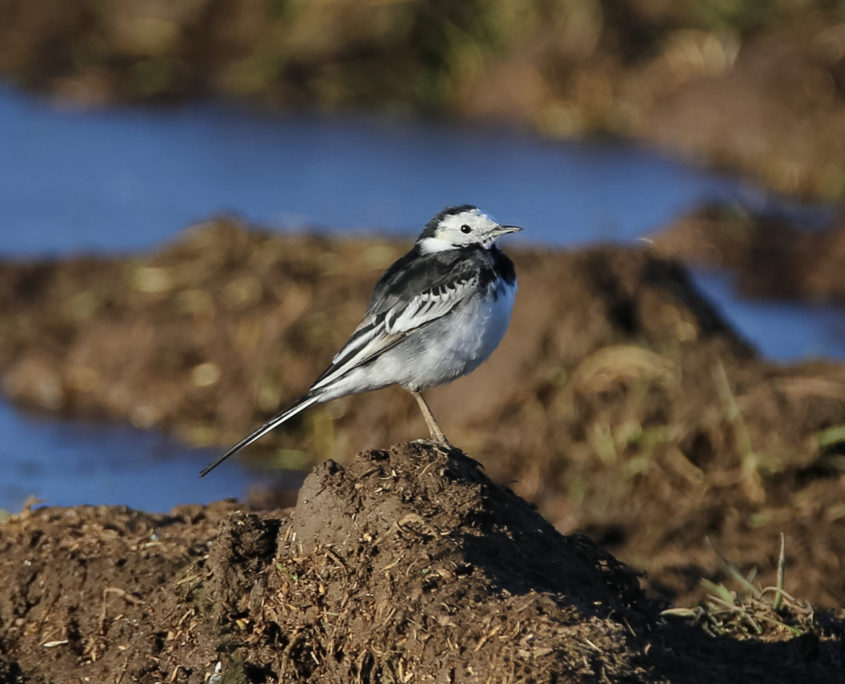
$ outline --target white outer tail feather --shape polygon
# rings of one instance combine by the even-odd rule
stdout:
[[[230,457],[259,439],[295,415],[312,405],[320,401],[322,395],[316,394],[315,395],[307,396],[299,401],[290,408],[281,412],[263,424],[253,432],[241,440],[213,462],[204,468],[199,474],[202,478]]]

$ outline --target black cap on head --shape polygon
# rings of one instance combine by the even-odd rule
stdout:
[[[431,219],[426,225],[420,237],[434,237],[437,228],[443,219],[447,216],[458,214],[467,211],[479,210],[477,206],[469,204],[453,206],[444,209]]]

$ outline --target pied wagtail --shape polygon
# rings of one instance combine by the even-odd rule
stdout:
[[[514,263],[494,244],[499,237],[522,230],[518,226],[500,225],[472,204],[445,208],[428,223],[409,252],[391,265],[378,281],[363,319],[326,370],[294,405],[279,413],[243,439],[200,472],[203,477],[228,458],[311,405],[348,395],[398,384],[412,394],[418,403],[433,440],[440,445],[450,446],[420,391],[449,382],[472,371],[485,360],[499,344],[508,326],[516,289]]]

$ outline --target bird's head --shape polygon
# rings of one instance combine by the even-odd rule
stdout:
[[[473,205],[462,205],[446,208],[430,220],[416,242],[424,254],[479,245],[488,250],[500,236],[521,231],[521,226],[501,225]]]

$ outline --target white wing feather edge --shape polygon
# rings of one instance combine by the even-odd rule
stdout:
[[[313,385],[311,389],[315,390],[325,387],[355,367],[370,360],[386,349],[396,343],[397,339],[405,336],[414,330],[447,314],[476,286],[478,279],[474,277],[435,292],[427,290],[414,297],[402,308],[395,306],[384,312],[379,323],[361,335],[353,335],[349,341],[334,357],[333,364],[357,348],[356,352],[344,362]],[[356,330],[366,327],[374,322],[368,315]]]

